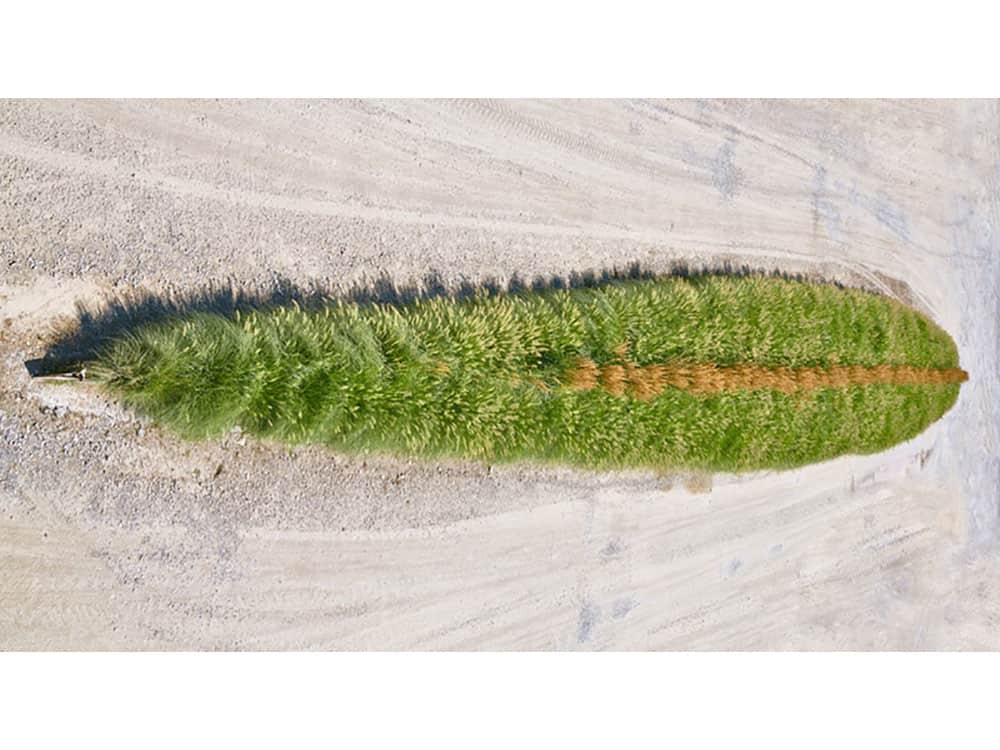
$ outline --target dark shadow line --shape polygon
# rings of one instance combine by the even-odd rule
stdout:
[[[746,277],[758,276],[816,283],[820,282],[844,288],[844,284],[804,274],[761,269],[726,261],[712,265],[693,266],[685,262],[676,262],[667,271],[655,273],[635,261],[621,268],[613,267],[594,271],[572,272],[567,275],[536,276],[529,281],[514,273],[505,283],[493,277],[473,281],[465,279],[449,287],[439,272],[431,270],[420,283],[398,285],[386,273],[370,281],[353,284],[346,292],[330,280],[319,280],[306,284],[297,284],[280,276],[268,282],[251,286],[231,280],[212,281],[194,290],[162,293],[141,290],[113,296],[96,303],[77,302],[76,320],[50,342],[43,357],[24,362],[30,374],[36,376],[68,371],[94,359],[109,342],[137,326],[197,313],[213,313],[226,316],[296,304],[303,309],[313,310],[337,300],[366,304],[408,305],[416,301],[444,297],[460,300],[478,294],[497,295],[563,289],[598,288],[619,282],[671,277],[695,280],[718,276]]]

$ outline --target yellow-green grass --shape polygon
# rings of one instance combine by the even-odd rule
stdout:
[[[337,302],[306,312],[294,307],[253,311],[228,317],[201,313],[140,327],[114,340],[88,369],[130,405],[189,439],[218,435],[238,425],[253,434],[290,443],[321,443],[346,452],[373,451],[429,457],[453,456],[495,461],[523,460],[566,463],[598,469],[630,467],[740,471],[793,467],[849,453],[874,453],[915,436],[950,409],[960,391],[957,383],[914,385],[874,384],[816,388],[791,394],[767,388],[706,394],[667,386],[650,399],[568,386],[568,376],[583,359],[599,366],[621,363],[624,353],[633,367],[695,363],[720,367],[753,364],[770,368],[901,367],[941,369],[958,367],[957,349],[950,336],[919,312],[888,298],[857,290],[776,278],[706,276],[625,281],[596,288],[480,295],[462,300],[440,298],[399,306]]]

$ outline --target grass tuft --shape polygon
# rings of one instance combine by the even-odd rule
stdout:
[[[567,463],[596,468],[640,467],[737,471],[798,466],[847,453],[874,453],[913,437],[946,412],[957,399],[959,384],[914,372],[956,369],[959,355],[952,339],[925,316],[895,301],[866,292],[785,279],[707,276],[626,281],[602,287],[420,300],[401,306],[336,302],[308,312],[293,306],[231,315],[199,313],[140,327],[119,337],[89,364],[89,371],[126,402],[189,439],[218,435],[237,425],[256,435],[291,443],[321,443],[344,451],[380,451],[429,457],[462,456],[494,461],[530,460]]]

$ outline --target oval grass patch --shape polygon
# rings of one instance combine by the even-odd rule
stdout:
[[[335,302],[309,312],[289,307],[225,316],[201,313],[137,328],[112,342],[87,369],[124,401],[188,438],[218,435],[238,425],[256,435],[292,443],[320,443],[346,451],[379,451],[428,457],[451,456],[496,461],[527,460],[568,463],[597,469],[629,467],[739,471],[794,467],[848,453],[874,453],[915,436],[952,407],[964,378],[953,339],[921,313],[890,299],[862,291],[778,278],[708,276],[625,281],[596,288],[480,295],[461,300],[438,298],[400,306]]]

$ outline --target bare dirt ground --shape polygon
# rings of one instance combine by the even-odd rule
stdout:
[[[13,649],[990,649],[1000,647],[1000,388],[1000,109],[996,102],[572,102],[0,101],[0,648]],[[677,261],[712,265],[727,262],[824,276],[894,294],[925,310],[956,338],[969,379],[953,411],[914,441],[875,457],[849,457],[791,472],[711,478],[355,458],[257,443],[238,434],[204,444],[183,444],[82,387],[32,383],[23,364],[44,352],[44,338],[78,300],[92,304],[110,292],[187,290],[216,278],[252,286],[275,278],[348,284],[383,275],[403,284],[436,271],[445,283],[560,275],[634,263],[664,271]]]

